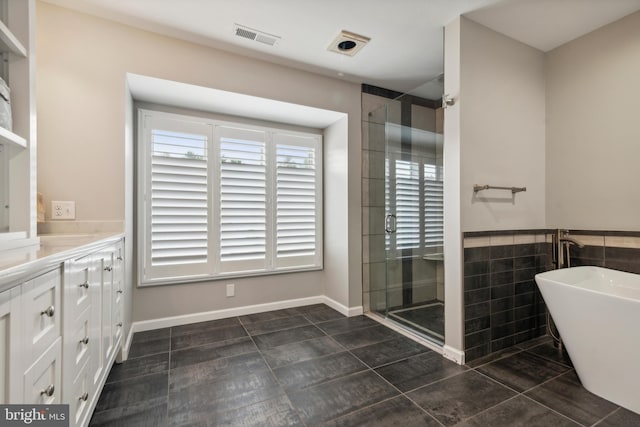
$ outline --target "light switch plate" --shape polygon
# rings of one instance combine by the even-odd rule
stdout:
[[[51,201],[51,218],[54,220],[60,220],[64,219],[67,220],[71,220],[75,219],[75,201]]]

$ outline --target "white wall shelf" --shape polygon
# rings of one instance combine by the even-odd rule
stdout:
[[[0,144],[4,144],[10,147],[18,147],[25,148],[27,147],[27,143],[26,139],[4,128],[0,127]]]
[[[27,50],[14,34],[10,31],[6,25],[0,20],[0,52],[10,52],[25,58],[27,57]]]

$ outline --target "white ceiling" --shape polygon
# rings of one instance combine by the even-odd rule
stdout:
[[[482,24],[541,50],[547,51],[640,9],[640,0],[333,0],[62,0],[43,0],[50,3],[110,19],[147,30],[254,57],[355,82],[362,82],[402,92],[409,92],[442,73],[443,61],[443,26],[462,14]],[[327,51],[328,46],[342,29],[372,38],[354,58]],[[282,37],[274,47],[234,36],[234,23]]]

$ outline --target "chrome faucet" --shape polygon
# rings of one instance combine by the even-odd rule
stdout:
[[[557,269],[563,268],[571,266],[570,259],[570,253],[569,248],[572,244],[579,248],[583,248],[584,244],[573,238],[569,237],[569,231],[567,230],[557,229],[553,237],[553,263]],[[565,249],[566,251],[566,260],[565,257]]]

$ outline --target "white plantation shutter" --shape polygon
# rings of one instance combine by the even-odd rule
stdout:
[[[319,233],[321,217],[321,213],[319,209],[321,192],[320,170],[321,164],[318,157],[319,143],[319,137],[307,137],[294,134],[285,134],[275,133],[274,140],[276,153],[275,166],[275,180],[276,184],[275,193],[275,226],[276,266],[287,266],[295,264],[313,264],[318,258]]]
[[[221,126],[217,128],[216,139],[220,152],[219,198],[220,202],[219,230],[220,246],[220,260],[222,264],[228,263],[228,266],[223,266],[222,271],[234,271],[240,268],[264,268],[266,257],[266,230],[267,216],[266,212],[267,168],[265,132]]]
[[[322,142],[321,135],[219,121],[140,109],[139,114],[138,169],[139,184],[138,221],[140,280],[141,284],[170,284],[218,278],[322,268]]]
[[[145,276],[149,278],[188,274],[195,275],[206,273],[210,266],[209,245],[209,200],[208,143],[211,137],[211,126],[179,120],[145,117],[145,124],[148,170],[144,210],[148,218],[145,230]]]
[[[400,160],[395,160],[395,193],[397,224],[395,236],[397,249],[403,249],[420,248],[420,231],[421,216],[420,207],[420,170],[419,163],[415,162]]]
[[[432,248],[443,247],[444,243],[443,223],[444,217],[442,167],[424,163],[424,221],[425,243],[425,248]]]

